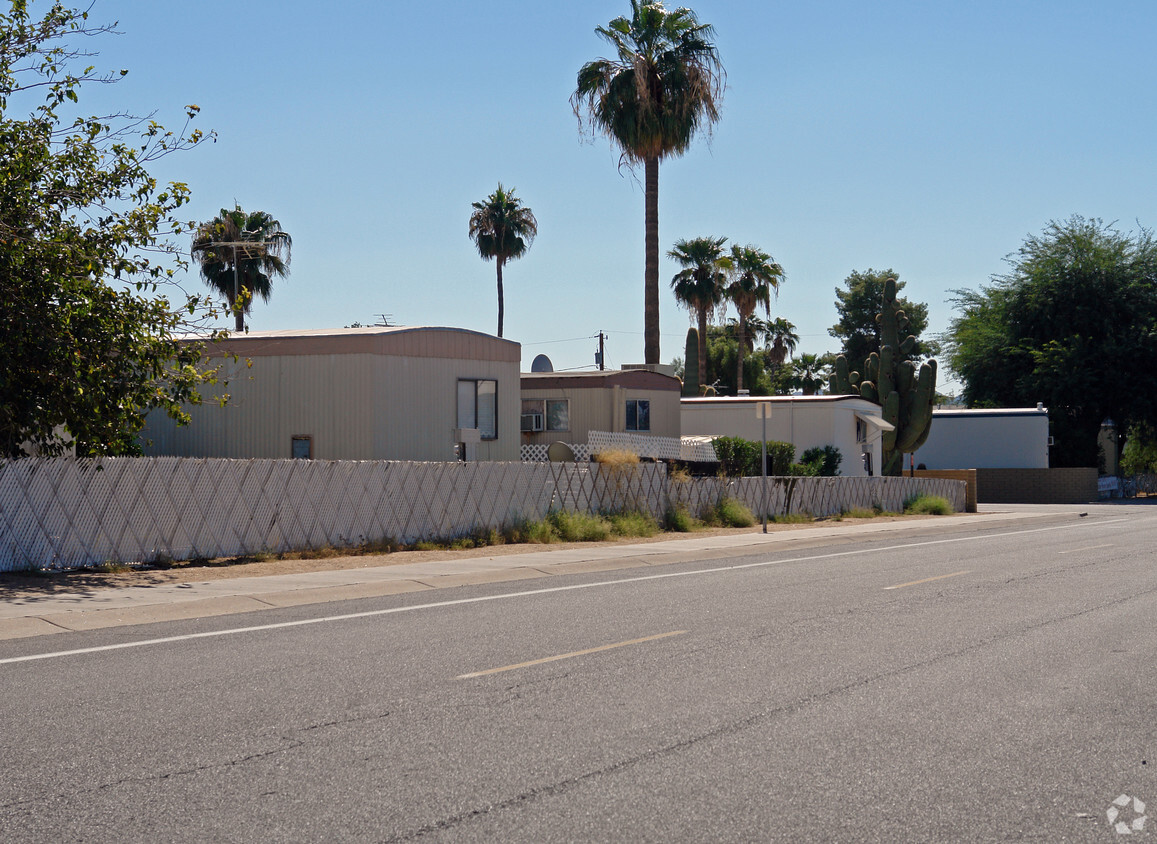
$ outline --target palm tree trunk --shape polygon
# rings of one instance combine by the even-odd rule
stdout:
[[[657,157],[647,157],[645,161],[645,287],[644,320],[645,364],[658,364],[660,360],[659,294],[659,243],[658,220],[658,182],[659,162]]]
[[[738,337],[739,341],[737,358],[738,360],[737,383],[737,396],[743,389],[743,366],[744,362],[746,321],[744,315],[740,313],[737,323]]]
[[[238,301],[240,298],[240,283],[238,279],[238,268],[236,255],[234,255],[234,287],[233,296],[229,297],[230,305],[234,309],[235,323],[235,333],[244,333],[245,329],[244,318],[244,307],[237,308]],[[236,246],[234,250],[236,253]]]
[[[706,340],[707,328],[707,310],[706,306],[699,306],[697,309],[698,321],[698,343],[699,377],[700,385],[706,385],[711,383],[707,371],[707,344]]]
[[[497,273],[498,312],[498,320],[497,335],[500,339],[503,335],[504,303],[503,282],[502,273],[503,263],[501,258],[496,259]]]

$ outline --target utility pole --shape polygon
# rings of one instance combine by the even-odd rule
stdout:
[[[605,371],[605,337],[604,333],[601,329],[598,334],[599,344],[599,348],[597,358],[598,369],[601,371]]]

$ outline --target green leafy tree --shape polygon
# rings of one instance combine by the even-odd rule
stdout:
[[[192,254],[199,263],[201,276],[213,291],[227,300],[235,318],[235,331],[245,331],[244,317],[250,312],[253,296],[260,296],[264,302],[271,298],[273,277],[288,278],[292,239],[281,227],[281,223],[264,211],[246,212],[237,204],[233,210],[222,209],[217,217],[199,226],[194,236]]]
[[[537,235],[537,221],[532,211],[517,198],[514,189],[505,190],[500,182],[496,190],[485,201],[472,203],[473,210],[469,222],[469,235],[484,260],[495,259],[497,275],[498,313],[497,337],[503,337],[504,307],[503,268],[506,262],[523,256]]]
[[[736,395],[738,390],[738,378],[739,345],[735,322],[725,325],[708,327],[708,365],[715,382],[703,381],[709,386],[713,386],[719,395]],[[772,395],[775,391],[770,362],[770,355],[765,349],[756,349],[744,355],[743,372],[744,383],[752,396]]]
[[[731,281],[726,290],[726,299],[734,305],[738,313],[737,326],[738,341],[737,390],[743,390],[743,362],[747,344],[747,324],[758,306],[762,305],[769,318],[771,295],[776,294],[784,276],[783,268],[772,259],[769,254],[751,245],[742,246],[735,244],[731,250],[729,266]]]
[[[78,116],[81,89],[86,83],[109,84],[127,72],[103,75],[90,66],[93,54],[78,46],[112,30],[88,21],[88,12],[53,3],[35,18],[22,0],[14,0],[0,20],[0,302],[0,457],[18,457],[30,451],[53,455],[72,447],[79,456],[138,453],[138,434],[150,409],[159,408],[180,421],[188,421],[182,403],[199,401],[199,387],[215,379],[215,371],[201,368],[202,350],[198,345],[179,342],[176,336],[213,317],[208,300],[183,295],[171,280],[182,265],[182,249],[170,237],[190,230],[174,213],[188,201],[189,190],[182,182],[159,186],[148,170],[160,157],[195,146],[206,137],[199,131],[170,132],[157,122],[128,115]],[[197,114],[197,106],[187,106],[187,122]]]
[[[631,0],[631,17],[617,17],[605,27],[597,27],[595,32],[614,48],[615,58],[600,58],[584,64],[577,74],[577,85],[570,101],[580,121],[585,108],[590,131],[607,135],[622,151],[621,164],[643,165],[645,177],[645,233],[644,322],[645,362],[652,365],[660,361],[658,190],[659,161],[686,152],[697,130],[717,123],[726,78],[714,43],[712,26],[700,23],[688,8],[666,9],[660,0]]]
[[[853,271],[844,281],[845,290],[836,289],[836,305],[839,321],[829,329],[829,334],[841,342],[844,355],[853,369],[863,370],[864,363],[872,352],[880,352],[880,326],[876,319],[883,296],[885,282],[890,278],[897,278],[897,290],[902,290],[905,285],[893,270],[877,271],[870,269],[865,272]],[[917,338],[917,344],[902,359],[915,360],[938,352],[935,343],[920,339],[928,324],[928,308],[926,304],[913,302],[901,296],[896,299],[908,319],[908,331]]]
[[[964,384],[963,397],[968,406],[1032,406],[1041,401],[1048,405],[1054,445],[1049,454],[1053,466],[1098,466],[1097,437],[1103,420],[1111,416],[1123,429],[1157,419],[1157,376],[1151,363],[1157,359],[1157,246],[1149,229],[1129,235],[1102,221],[1075,216],[1062,222],[1051,221],[1039,235],[1031,235],[1009,259],[1010,270],[977,291],[954,290],[958,313],[947,334],[948,363]]]
[[[678,240],[668,253],[669,257],[684,268],[671,279],[671,287],[677,300],[696,316],[698,329],[698,377],[701,383],[708,382],[707,357],[707,332],[708,320],[724,298],[727,280],[728,260],[723,248],[727,238],[700,237],[700,238]]]

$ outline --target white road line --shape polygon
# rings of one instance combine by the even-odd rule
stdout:
[[[1083,548],[1074,549],[1056,552],[1059,554],[1066,554],[1077,553],[1105,548],[1114,547],[1113,544],[1104,544],[1100,545]]]
[[[799,562],[815,561],[912,548],[967,542],[1044,532],[1105,525],[1130,520],[1121,518],[1097,522],[1083,522],[1066,525],[895,545],[880,548],[860,549],[808,556],[715,567],[690,571],[668,572],[588,583],[549,587],[508,593],[442,601],[284,622],[188,634],[0,659],[2,665],[105,652],[185,641],[299,627],[315,624],[359,619],[454,606],[520,598],[553,593],[681,577],[698,576]]]

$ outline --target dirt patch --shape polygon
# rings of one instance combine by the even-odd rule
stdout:
[[[758,533],[763,529],[758,525],[750,528],[713,528],[687,533],[663,533],[647,538],[618,538],[602,542],[497,545],[455,550],[444,549],[343,556],[338,555],[317,559],[273,559],[247,562],[233,557],[199,563],[177,563],[166,569],[143,567],[122,571],[106,572],[89,569],[30,573],[0,573],[0,601],[16,592],[48,594],[79,594],[96,591],[105,587],[145,587],[166,584],[337,570],[350,570],[412,563],[514,555],[552,550],[614,545],[635,545],[683,539]],[[798,524],[768,524],[768,532],[804,530],[818,526],[831,527],[869,523],[931,519],[936,516],[882,516],[871,519],[822,520]]]

